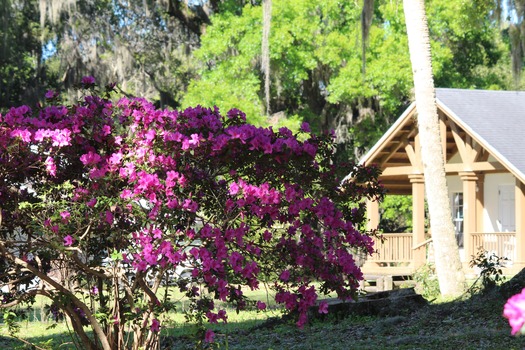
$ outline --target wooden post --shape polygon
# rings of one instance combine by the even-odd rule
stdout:
[[[367,216],[368,220],[367,225],[367,230],[374,230],[378,228],[379,222],[379,204],[377,201],[373,201],[369,199],[367,201]]]
[[[459,175],[463,183],[463,213],[464,217],[463,222],[463,243],[465,262],[468,265],[470,257],[475,254],[472,237],[472,233],[477,232],[477,227],[476,209],[477,205],[476,194],[477,182],[478,178],[474,172],[460,172]]]
[[[377,229],[379,224],[379,204],[377,201],[373,201],[368,198],[366,203],[367,207],[367,216],[368,220],[367,222],[366,229],[369,231]],[[367,270],[374,269],[378,266],[378,262],[371,261],[370,257],[368,257],[363,265],[360,269],[365,272]],[[379,249],[375,245],[374,250]],[[376,244],[381,244],[380,242]]]
[[[484,217],[483,213],[485,204],[484,201],[484,182],[485,174],[478,174],[477,176],[478,178],[476,190],[476,232],[485,232]],[[477,246],[472,248],[477,249]]]
[[[383,282],[383,290],[387,291],[392,290],[393,290],[393,277],[389,275],[385,276],[384,275]]]
[[[425,241],[425,212],[424,208],[425,200],[425,191],[424,176],[421,174],[412,174],[408,176],[412,185],[412,208],[413,212],[412,216],[413,234],[412,246],[416,246]],[[425,264],[426,262],[426,246],[423,246],[413,251],[413,258],[412,265],[417,268]]]
[[[515,260],[513,263],[513,268],[518,272],[525,267],[525,184],[518,179],[516,179],[515,190],[515,222],[516,226],[515,255]]]
[[[376,290],[377,292],[384,291],[384,281],[383,276],[378,276],[376,280]]]

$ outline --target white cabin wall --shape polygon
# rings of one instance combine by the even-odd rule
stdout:
[[[451,198],[453,192],[454,193],[459,192],[463,192],[463,185],[461,180],[459,176],[457,175],[449,175],[451,176],[446,176],[447,186],[448,186],[449,198]]]
[[[483,222],[483,227],[477,230],[481,232],[498,232],[497,222],[499,213],[499,200],[498,187],[501,185],[514,185],[515,181],[514,177],[508,173],[506,174],[486,174],[484,182],[484,199]],[[463,185],[462,181],[458,175],[450,175],[446,177],[448,189],[449,198],[452,198],[452,194],[458,192],[463,192]]]
[[[497,222],[499,213],[498,209],[499,203],[499,198],[498,187],[501,185],[515,185],[515,179],[513,175],[509,173],[505,174],[489,174],[485,175],[484,188],[484,200],[483,223],[484,225],[483,232],[497,232],[498,230]]]

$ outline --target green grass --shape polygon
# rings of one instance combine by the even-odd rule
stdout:
[[[42,347],[49,349],[75,349],[72,336],[65,322],[58,323],[53,328],[53,323],[49,322],[33,321],[28,321],[19,323],[21,327],[18,336]],[[0,345],[5,349],[24,349],[28,348],[20,341],[10,338],[4,327],[0,331]]]
[[[27,319],[20,321],[20,332],[16,335],[25,340],[45,349],[82,349],[73,333],[68,327],[68,323],[64,321],[54,322],[45,313],[45,305],[51,303],[46,297],[38,296],[31,309],[26,309]],[[269,307],[265,312],[250,310],[237,313],[233,308],[229,307],[226,303],[216,302],[216,306],[221,309],[226,309],[228,316],[228,323],[207,326],[217,332],[232,333],[248,330],[261,324],[270,318],[280,318],[283,314],[282,310],[276,307],[273,295],[263,288],[255,291],[247,290],[245,292],[249,299],[265,301]],[[161,316],[161,323],[163,327],[161,331],[161,337],[172,339],[182,337],[184,341],[193,344],[193,340],[189,340],[196,330],[195,325],[186,322],[184,311],[188,308],[189,302],[176,288],[169,288],[169,300],[175,303],[175,310]],[[30,349],[22,341],[11,338],[2,320],[0,318],[0,350],[6,349]],[[165,289],[161,288],[157,294],[164,297]]]
[[[217,347],[221,349],[316,349],[407,349],[493,349],[497,350],[522,349],[525,344],[525,337],[519,338],[511,337],[508,322],[501,315],[506,298],[497,290],[485,295],[477,295],[461,300],[439,300],[410,314],[401,310],[397,316],[383,317],[350,315],[343,319],[335,319],[329,316],[322,320],[314,320],[303,329],[298,329],[292,322],[263,323],[268,317],[280,317],[280,311],[258,312],[242,312],[238,314],[228,309],[229,321],[227,325],[214,325],[210,326],[217,334]],[[25,339],[34,342],[47,349],[75,349],[67,335],[67,329],[63,323],[51,330],[45,330],[48,324],[34,321],[22,323],[21,333]],[[194,330],[191,325],[186,324],[182,313],[171,313],[165,316],[162,332],[162,349],[194,349],[194,341],[190,336]],[[3,329],[0,333],[0,345],[5,349],[30,349],[21,343],[5,337],[6,333]]]
[[[75,347],[66,322],[63,321],[56,323],[49,321],[40,321],[40,317],[32,318],[32,321],[26,320],[19,323],[21,327],[18,336],[45,349],[80,349],[83,347]],[[228,324],[207,325],[217,333],[232,333],[247,332],[251,329],[260,325],[271,317],[280,318],[283,313],[279,309],[262,312],[252,311],[244,311],[237,313],[232,309],[227,309],[228,313]],[[173,342],[173,339],[181,338],[185,343],[192,347],[193,341],[191,338],[196,329],[194,325],[186,323],[183,312],[171,312],[162,316],[162,326],[161,337],[168,339],[168,342]],[[9,337],[6,327],[0,322],[0,349],[30,349],[20,341]]]

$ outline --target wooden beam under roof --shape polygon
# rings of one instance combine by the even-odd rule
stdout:
[[[385,149],[380,152],[382,153],[385,151],[387,152],[386,155],[379,160],[378,163],[381,167],[382,166],[388,162],[401,148],[406,146],[408,143],[408,139],[412,136],[414,132],[414,128],[412,128],[408,130],[402,130],[403,134],[399,135],[399,139],[397,140],[393,140],[391,141],[396,143],[392,147],[388,148],[388,151]]]
[[[466,171],[485,172],[505,172],[506,170],[503,165],[498,162],[488,162],[475,162],[470,164],[456,163],[450,164],[446,164],[445,167],[446,174],[452,174]],[[413,165],[408,166],[391,166],[384,169],[381,175],[383,177],[387,177],[405,175],[416,174],[420,174],[423,172],[416,167],[412,166]]]

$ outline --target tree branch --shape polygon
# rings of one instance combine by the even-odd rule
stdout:
[[[67,296],[73,301],[76,306],[82,309],[89,321],[94,332],[101,342],[104,350],[112,350],[108,342],[107,338],[95,317],[93,315],[87,306],[77,298],[74,294],[59,283],[55,281],[49,276],[23,260],[6,251],[5,247],[0,241],[0,254],[14,263],[27,269],[36,276]]]

